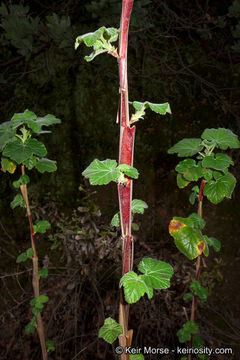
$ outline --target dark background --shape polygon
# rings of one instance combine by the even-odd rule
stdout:
[[[38,238],[39,264],[49,269],[49,278],[41,280],[41,289],[50,299],[43,313],[47,336],[55,341],[56,351],[49,356],[49,360],[115,359],[113,348],[97,338],[98,330],[107,316],[118,318],[118,285],[121,274],[121,248],[119,232],[109,226],[112,217],[118,210],[116,186],[90,187],[80,174],[93,159],[118,159],[118,129],[115,121],[118,105],[119,80],[117,62],[113,57],[103,54],[90,63],[84,62],[84,56],[92,50],[82,46],[75,52],[74,45],[76,36],[92,31],[103,25],[119,27],[121,0],[81,1],[72,0],[58,1],[3,1],[0,10],[1,22],[0,73],[1,95],[0,100],[1,122],[8,121],[14,114],[28,109],[40,116],[51,113],[62,120],[62,124],[53,128],[51,134],[41,136],[48,149],[49,158],[57,160],[58,170],[55,174],[31,174],[30,197],[34,220],[50,220],[52,229]],[[129,36],[128,64],[130,101],[170,102],[172,114],[162,117],[150,112],[137,125],[134,166],[140,171],[140,179],[134,182],[134,198],[145,200],[150,207],[143,216],[137,216],[134,220],[140,227],[135,233],[135,266],[145,256],[151,256],[172,263],[175,272],[170,289],[155,293],[151,302],[145,297],[130,308],[130,328],[134,329],[133,345],[174,348],[179,345],[176,333],[185,321],[183,307],[189,308],[182,298],[194,273],[194,264],[178,252],[168,232],[168,224],[173,216],[187,216],[198,209],[187,201],[191,188],[178,190],[175,169],[178,157],[167,154],[168,147],[185,137],[199,137],[205,128],[225,127],[240,134],[239,102],[240,48],[240,1],[230,1],[136,0],[133,8]],[[208,288],[210,296],[207,304],[200,305],[198,317],[201,336],[208,347],[232,347],[235,355],[213,356],[212,359],[240,359],[239,277],[240,262],[239,237],[240,193],[238,183],[231,200],[225,200],[216,207],[204,200],[203,215],[207,225],[204,232],[219,239],[222,243],[221,254],[211,251],[201,278],[202,284]],[[9,205],[16,192],[11,183],[18,178],[19,172],[13,175],[1,173],[0,230],[0,305],[0,358],[20,360],[41,359],[38,336],[25,336],[24,328],[31,318],[29,302],[32,297],[31,278],[31,263],[16,264],[16,257],[31,245],[27,219],[23,209],[12,210]],[[239,181],[239,150],[228,151],[236,163],[231,171]],[[164,356],[165,360],[175,358]]]

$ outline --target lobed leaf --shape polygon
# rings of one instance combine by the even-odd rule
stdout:
[[[192,280],[190,287],[194,294],[198,296],[200,301],[203,302],[205,302],[207,300],[208,296],[208,290],[201,286],[200,282],[195,280]]]
[[[213,154],[205,157],[202,161],[202,166],[205,168],[211,168],[217,170],[223,170],[221,171],[227,170],[230,165],[234,165],[234,163],[232,160],[228,155],[220,153],[218,153],[214,155]]]
[[[137,169],[126,164],[121,164],[117,166],[117,170],[119,170],[127,176],[131,178],[137,179],[139,175],[138,171]]]
[[[47,278],[48,276],[48,269],[42,268],[44,269],[40,269],[39,272],[39,279],[42,278]]]
[[[165,289],[170,287],[170,278],[171,278],[173,274],[173,270],[172,266],[164,262],[155,259],[149,258],[145,258],[139,263],[138,267],[139,271],[143,273],[143,278],[147,284],[155,289]]]
[[[231,130],[223,128],[220,128],[216,129],[205,129],[201,137],[207,140],[214,141],[219,148],[223,150],[225,150],[229,147],[230,148],[240,148],[240,143],[237,136]]]
[[[141,200],[135,199],[133,200],[132,201],[131,206],[131,210],[133,214],[136,213],[143,214],[145,209],[149,208],[148,207],[147,203]]]
[[[138,275],[133,271],[131,271],[125,274],[124,274],[120,280],[120,286],[124,287],[125,300],[130,304],[135,303],[146,293],[147,293],[149,300],[153,295],[153,291],[152,287],[147,284],[144,279],[142,275]]]
[[[190,182],[185,179],[182,174],[177,174],[177,183],[178,187],[182,189],[183,188],[187,186]]]
[[[54,351],[55,351],[55,344],[53,340],[47,340],[46,343],[47,352]]]
[[[192,181],[196,181],[203,176],[203,169],[200,163],[196,164],[195,160],[191,159],[185,159],[179,163],[176,167],[176,171],[182,174],[185,179],[190,182]]]
[[[215,238],[211,237],[209,238],[208,236],[204,235],[204,237],[203,235],[204,239],[208,245],[209,246],[213,247],[213,249],[217,252],[219,252],[221,249],[221,242]]]
[[[14,198],[12,202],[10,204],[11,208],[13,209],[19,206],[24,208],[25,206],[24,200],[21,194],[17,194]]]
[[[236,182],[236,178],[230,173],[229,172],[224,175],[214,172],[214,174],[215,180],[211,180],[206,184],[204,188],[203,193],[208,199],[208,200],[214,204],[217,204],[222,201],[225,197],[230,198],[231,198],[233,190],[234,190]]]
[[[37,161],[35,167],[36,165],[37,170],[41,173],[48,172],[53,172],[57,170],[56,161],[53,161],[46,158],[42,158]]]
[[[199,152],[203,149],[204,146],[201,144],[202,140],[197,138],[192,138],[190,139],[184,139],[180,141],[168,150],[168,153],[171,154],[177,153],[178,155],[178,157],[183,157],[192,156]]]
[[[120,212],[116,213],[113,217],[111,221],[111,225],[117,227],[121,226],[120,225],[120,213],[118,213]]]
[[[26,252],[21,253],[17,258],[16,261],[18,263],[24,262],[29,259],[28,258],[28,257]]]
[[[43,143],[42,143],[35,139],[29,139],[24,143],[19,139],[17,138],[7,144],[3,151],[3,156],[9,157],[10,159],[15,161],[18,165],[29,159],[34,154],[40,156],[45,156],[47,153],[47,151]]]
[[[117,339],[118,335],[123,334],[123,330],[121,325],[120,325],[113,319],[109,317],[110,318],[105,319],[104,324],[99,330],[98,337],[101,338],[102,338],[107,342],[111,344]]]
[[[35,225],[34,226],[34,233],[44,233],[49,229],[51,228],[51,224],[47,221],[37,221],[39,222]]]
[[[190,341],[192,333],[193,334],[197,334],[199,329],[199,328],[196,322],[189,320],[184,324],[183,328],[178,331],[177,334],[179,341],[179,342],[183,343],[189,341]]]
[[[85,178],[89,178],[90,184],[93,185],[105,185],[112,181],[116,181],[117,179],[121,174],[120,170],[117,169],[117,161],[108,159],[103,161],[98,161],[100,160],[96,159],[82,172],[82,174]]]
[[[16,131],[12,127],[11,121],[7,121],[9,122],[5,122],[1,124],[0,125],[0,150],[2,151],[6,144],[14,138]]]

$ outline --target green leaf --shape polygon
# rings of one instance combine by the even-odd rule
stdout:
[[[179,163],[176,167],[176,171],[182,174],[187,181],[196,181],[203,176],[203,169],[199,163],[197,165],[194,159],[185,159]]]
[[[43,117],[37,117],[37,119],[36,120],[31,122],[27,122],[28,127],[32,129],[32,131],[33,131],[40,134],[42,131],[42,126],[48,126],[58,124],[62,123],[61,122],[61,120],[57,118],[53,115],[52,114],[48,114]]]
[[[132,201],[131,206],[131,210],[133,214],[137,213],[139,214],[143,214],[145,209],[149,208],[148,207],[147,203],[141,200],[135,199],[133,200]]]
[[[131,118],[131,122],[135,122],[144,117],[145,113],[145,109],[149,108],[156,113],[161,114],[159,115],[164,115],[167,113],[171,114],[171,111],[169,103],[156,104],[148,102],[148,101],[142,103],[142,102],[133,101],[132,104],[136,111],[135,114],[133,114]]]
[[[123,275],[120,281],[120,286],[124,287],[125,300],[130,304],[135,303],[146,293],[147,293],[149,300],[153,295],[153,291],[152,287],[147,285],[142,275],[138,275],[133,271],[131,271]]]
[[[1,124],[0,125],[0,148],[1,152],[2,150],[7,143],[11,141],[14,137],[16,132],[16,130],[12,129],[12,125],[10,121],[6,122],[5,122]]]
[[[173,268],[168,264],[164,262],[149,258],[145,258],[139,263],[138,267],[139,271],[143,273],[143,275],[137,275],[135,272],[131,271],[124,275],[123,276],[120,281],[120,286],[124,287],[125,300],[129,303],[135,303],[146,293],[149,299],[153,297],[153,289],[167,289],[170,285],[170,279],[173,273]]]
[[[117,168],[117,170],[119,170],[125,174],[127,176],[131,178],[137,179],[139,175],[138,171],[137,169],[126,164],[120,164]]]
[[[203,235],[204,239],[208,245],[209,246],[213,247],[213,249],[217,252],[219,252],[221,249],[221,242],[215,238],[211,237],[209,238],[208,236],[204,235],[204,237]]]
[[[236,181],[235,177],[232,174],[228,173],[224,174],[226,175],[219,175],[214,172],[214,176],[216,180],[217,181],[211,180],[205,185],[203,193],[208,199],[208,200],[214,204],[218,204],[220,202],[225,198],[223,197],[231,198],[232,193],[235,187]]]
[[[39,222],[35,225],[34,226],[34,233],[44,233],[49,229],[51,228],[51,224],[47,221],[37,221]]]
[[[37,156],[42,156],[46,155],[47,152],[45,147],[42,143],[35,139],[29,139],[24,143],[19,139],[18,138],[7,144],[3,151],[3,155],[10,158],[10,159],[15,161],[19,164],[20,164],[27,160],[34,154],[39,155]]]
[[[27,257],[31,259],[33,257],[34,253],[33,249],[32,248],[28,248],[26,252],[27,256]]]
[[[208,181],[212,179],[213,175],[213,174],[212,170],[203,168],[203,175],[204,179]]]
[[[18,188],[22,185],[24,184],[28,184],[30,181],[29,177],[26,175],[22,175],[19,179],[19,180],[13,182],[13,186],[16,188]]]
[[[192,156],[194,155],[203,149],[204,146],[201,144],[202,140],[197,138],[193,138],[189,139],[184,139],[180,141],[168,150],[168,153],[171,154],[177,153],[179,157],[183,157]]]
[[[26,335],[33,334],[37,325],[36,323],[36,319],[33,323],[32,321],[27,324],[25,328],[25,333]]]
[[[43,268],[45,269],[40,269],[39,272],[39,279],[42,278],[47,278],[48,276],[48,269]]]
[[[199,230],[193,227],[195,225],[192,219],[175,217],[171,221],[169,227],[169,233],[174,239],[175,244],[179,251],[181,252],[191,260],[192,260],[202,254],[206,246],[204,241]]]
[[[216,129],[206,129],[203,133],[201,137],[204,139],[216,142],[217,145],[220,149],[225,150],[229,147],[230,148],[240,148],[240,143],[237,136],[231,130],[223,128],[220,128]]]
[[[205,302],[207,300],[208,294],[208,290],[201,286],[201,285],[199,281],[193,280],[190,285],[191,290],[195,293],[194,294],[198,296],[200,301],[203,302]]]
[[[231,158],[228,155],[220,153],[218,153],[215,155],[206,156],[202,161],[202,166],[205,168],[212,168],[216,170],[221,170],[223,171],[227,169],[230,165],[234,165],[234,163]]]
[[[53,340],[47,340],[46,343],[47,352],[55,351],[55,345]]]
[[[196,191],[195,193],[194,191],[190,194],[189,199],[189,201],[193,206],[197,197]]]
[[[111,221],[111,225],[117,227],[121,226],[120,225],[120,214],[119,212],[115,214]]]
[[[109,317],[105,319],[104,324],[99,330],[98,337],[101,338],[102,338],[107,342],[111,344],[117,339],[118,335],[123,334],[123,331],[121,326],[113,319]]]
[[[185,179],[182,174],[177,174],[177,184],[180,189],[181,189],[187,186],[190,182]]]
[[[18,206],[23,207],[24,209],[25,205],[24,200],[21,194],[17,194],[14,198],[12,202],[10,204],[11,208],[13,209],[17,207]]]
[[[192,301],[193,297],[193,294],[191,293],[186,293],[185,295],[184,293],[183,299],[184,301],[188,301],[188,300]]]
[[[48,172],[53,172],[57,170],[56,161],[53,161],[46,158],[42,158],[37,161],[35,167],[36,165],[37,170],[41,173]]]
[[[41,303],[42,304],[48,302],[49,300],[48,296],[44,295],[41,295],[35,298],[36,299],[36,303]]]
[[[38,118],[37,117],[36,114],[26,109],[23,113],[15,113],[11,119],[12,127],[15,129],[22,125],[27,123],[27,121],[33,121]]]
[[[91,185],[105,185],[112,181],[116,181],[117,179],[121,174],[120,170],[117,169],[117,161],[108,159],[103,161],[99,161],[98,159],[95,159],[82,173],[83,176],[90,179],[89,180]]]
[[[132,360],[144,360],[144,356],[141,354],[135,354],[137,355],[130,354],[130,355],[129,359]]]
[[[170,280],[173,274],[173,270],[172,266],[164,262],[155,259],[149,258],[145,258],[139,263],[138,267],[139,271],[143,273],[143,278],[147,284],[155,289],[165,289],[170,287]]]
[[[29,259],[28,258],[28,257],[26,252],[24,252],[20,254],[17,258],[16,262],[19,263],[24,262]]]
[[[205,224],[206,224],[204,220],[199,214],[193,213],[188,217],[188,218],[193,220],[194,224],[194,226],[197,230],[198,228],[202,230],[205,226]]]
[[[36,165],[36,161],[37,161],[36,157],[32,155],[30,158],[23,162],[23,163],[29,170],[33,169]]]
[[[190,341],[192,333],[193,334],[197,334],[199,329],[198,324],[195,322],[190,320],[185,323],[182,329],[180,329],[177,333],[178,339],[179,337],[179,342],[183,343],[187,341]]]
[[[86,46],[91,47],[93,47],[93,51],[90,55],[85,57],[86,62],[87,61],[92,61],[95,57],[101,53],[108,52],[108,53],[115,52],[116,52],[116,48],[110,43],[117,41],[119,33],[119,29],[114,28],[110,28],[102,27],[100,28],[94,32],[88,33],[77,37],[75,44],[75,49],[77,49],[79,45],[83,42]]]
[[[13,174],[15,172],[16,168],[16,164],[11,161],[10,160],[6,158],[2,158],[1,161],[1,168],[2,166],[1,170],[4,172],[8,171],[9,173]]]

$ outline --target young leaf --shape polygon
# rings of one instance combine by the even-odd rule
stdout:
[[[29,170],[33,169],[36,165],[36,161],[37,161],[36,157],[32,155],[30,158],[23,162],[23,163]]]
[[[113,319],[109,317],[110,318],[105,319],[104,324],[99,330],[98,337],[101,338],[102,338],[107,342],[111,344],[117,339],[118,335],[123,334],[123,331],[121,326]]]
[[[33,249],[32,248],[28,248],[26,252],[28,258],[31,259],[33,257],[34,253]]]
[[[137,169],[126,164],[120,164],[117,168],[117,170],[119,170],[125,174],[127,176],[131,178],[137,179],[139,175],[138,171]]]
[[[210,155],[205,157],[202,161],[202,166],[205,168],[212,168],[216,170],[223,170],[221,171],[227,170],[230,165],[234,165],[234,163],[230,157],[228,155],[220,153],[215,154],[217,155]]]
[[[170,235],[174,238],[175,245],[179,250],[181,252],[191,260],[192,260],[202,254],[206,245],[198,229],[196,229],[192,226],[186,225],[187,220],[193,221],[191,219],[187,219],[175,217],[171,221],[169,227],[169,231]]]
[[[16,164],[13,163],[13,162],[6,158],[2,158],[1,161],[1,170],[4,172],[8,171],[9,173],[13,174],[15,172],[16,168]]]
[[[124,274],[120,280],[120,286],[124,287],[125,300],[130,304],[135,303],[146,293],[147,293],[149,300],[153,295],[153,291],[152,287],[147,285],[142,275],[138,275],[133,271],[131,271],[125,274]]]
[[[190,285],[191,290],[195,293],[194,294],[198,296],[200,301],[203,302],[205,302],[207,300],[208,294],[208,290],[201,286],[202,285],[198,282],[200,281],[192,280],[191,284]]]
[[[27,109],[22,113],[15,113],[11,119],[11,123],[13,128],[15,129],[22,125],[27,123],[29,121],[33,121],[38,118],[37,117],[36,114],[32,112]]]
[[[41,295],[35,298],[36,300],[36,304],[39,303],[43,304],[44,303],[48,302],[49,299],[48,296],[44,295]]]
[[[120,225],[120,214],[119,212],[115,214],[111,221],[111,225],[117,227],[121,226]]]
[[[208,236],[204,235],[204,237],[203,235],[204,239],[208,245],[208,246],[212,246],[216,252],[219,252],[221,249],[221,242],[215,238],[211,237],[209,238]]]
[[[31,122],[27,122],[28,127],[32,129],[32,131],[33,131],[40,134],[42,131],[42,126],[48,126],[61,123],[61,120],[57,118],[53,115],[52,114],[48,114],[43,117],[37,117],[37,119],[36,120]]]
[[[212,179],[213,175],[213,171],[209,169],[203,168],[203,175],[204,179],[208,181]]]
[[[26,326],[25,329],[25,333],[26,335],[33,334],[35,330],[36,326],[36,318],[34,321],[30,321]]]
[[[235,178],[231,173],[227,173],[224,175],[219,174],[215,172],[214,173],[215,181],[211,180],[205,185],[203,193],[208,199],[208,200],[214,204],[218,204],[220,202],[225,198],[223,197],[231,198],[232,193],[234,189],[236,183],[236,179]]]
[[[35,167],[36,165],[37,170],[41,173],[48,172],[53,172],[57,170],[56,161],[53,161],[46,158],[42,158],[37,161]]]
[[[237,136],[231,130],[223,128],[220,128],[216,129],[205,129],[201,137],[204,139],[216,142],[217,145],[220,149],[225,150],[229,147],[230,148],[240,148],[240,143]]]
[[[178,155],[178,157],[183,157],[192,156],[202,150],[204,146],[201,144],[202,140],[200,139],[194,138],[190,138],[192,139],[184,139],[180,141],[168,150],[168,153],[171,154],[177,153]]]
[[[89,47],[93,47],[93,51],[89,56],[85,56],[85,60],[89,62],[90,61],[91,61],[98,55],[105,52],[112,53],[116,53],[116,48],[110,43],[118,40],[119,29],[102,27],[100,28],[94,32],[88,33],[77,37],[76,41],[75,42],[75,49],[77,49],[79,45],[80,45],[83,41],[85,45]]]
[[[131,360],[144,360],[144,356],[141,354],[137,354],[135,355],[131,354],[129,358]]]
[[[145,258],[139,263],[138,267],[139,271],[143,273],[142,277],[148,285],[149,286],[153,287],[155,289],[165,289],[170,287],[170,278],[171,278],[173,274],[173,270],[172,266],[164,262],[156,260],[156,259],[149,258]]]
[[[48,276],[48,269],[43,268],[45,269],[40,269],[39,272],[39,279],[42,278],[47,278]]]
[[[39,222],[35,225],[34,226],[34,233],[44,233],[49,229],[51,228],[51,224],[47,221],[37,221]]]
[[[131,210],[133,214],[136,213],[143,214],[145,209],[149,208],[148,207],[147,203],[141,200],[135,199],[133,200],[132,201],[131,206]]]
[[[19,256],[18,256],[16,261],[17,263],[24,262],[29,259],[28,258],[28,257],[26,252],[21,253]]]
[[[82,173],[83,176],[90,179],[89,180],[91,185],[105,185],[112,181],[116,181],[117,179],[121,174],[120,170],[117,169],[117,161],[108,159],[103,161],[99,161],[98,159],[95,159]]]
[[[25,205],[24,200],[22,196],[19,194],[17,194],[14,198],[12,202],[10,204],[11,208],[13,209],[17,207],[18,206],[23,207],[24,209]]]
[[[194,191],[190,194],[189,199],[189,201],[193,206],[197,197],[196,191],[195,193]]]
[[[132,104],[136,111],[135,114],[133,114],[131,118],[131,122],[135,122],[139,120],[140,119],[142,119],[145,114],[145,109],[149,108],[156,113],[161,114],[159,115],[164,115],[167,113],[171,114],[171,111],[169,103],[157,104],[151,103],[147,101],[143,103],[141,102],[134,101]]]
[[[55,345],[53,340],[47,340],[46,343],[47,352],[55,351]]]
[[[183,300],[186,301],[191,300],[191,302],[193,298],[193,294],[191,293],[186,293],[185,295],[184,293]]]
[[[198,332],[198,326],[196,322],[189,320],[191,321],[187,321],[184,325],[183,328],[178,331],[177,334],[179,341],[179,342],[183,343],[189,341],[190,341],[192,333],[193,334],[197,334]]]

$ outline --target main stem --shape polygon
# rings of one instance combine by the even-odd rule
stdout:
[[[128,33],[130,18],[134,0],[122,0],[122,9],[120,31],[118,64],[119,66],[120,92],[120,105],[119,109],[120,131],[119,156],[119,164],[133,165],[134,144],[135,132],[135,126],[130,127],[129,120],[128,86],[127,75],[127,55]],[[133,264],[133,238],[131,234],[131,230],[132,216],[131,212],[132,192],[132,180],[128,178],[124,184],[118,184],[118,193],[121,223],[122,241],[122,275],[132,270]],[[129,304],[127,304],[124,298],[123,288],[121,288],[120,293],[119,322],[123,329],[123,334],[119,336],[120,345],[125,349],[126,346],[131,346],[132,334],[132,330],[128,330]],[[121,360],[126,360],[130,357],[124,353],[121,356]]]
[[[199,193],[198,204],[198,216],[199,214],[202,218],[203,213],[202,209],[203,197],[203,191],[205,186],[205,182],[202,180]],[[191,321],[195,321],[197,315],[198,305],[198,296],[194,295],[193,297],[191,311]],[[198,281],[199,281],[202,268],[201,263],[201,255],[199,255],[197,259],[195,276],[195,280]],[[191,335],[190,346],[191,348],[193,344],[193,335]],[[188,355],[188,360],[191,360],[191,354]]]
[[[32,257],[33,265],[33,272],[32,283],[33,287],[34,295],[35,298],[39,296],[40,295],[39,286],[39,278],[38,263],[38,259],[34,234],[33,222],[32,219],[31,210],[29,204],[27,188],[27,184],[25,184],[20,186],[20,187],[25,204],[30,227],[31,241],[31,246],[33,250],[33,259]],[[42,320],[41,313],[38,313],[37,318],[37,331],[39,336],[41,347],[43,360],[47,360],[48,357],[47,352],[45,338],[43,322]],[[21,168],[22,174],[23,175],[25,175],[25,168],[23,164]]]

